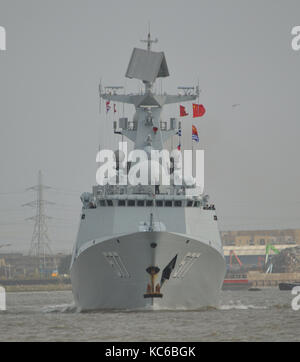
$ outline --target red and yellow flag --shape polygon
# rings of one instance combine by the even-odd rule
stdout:
[[[192,125],[192,140],[197,141],[195,142],[199,142],[199,138],[198,133],[196,126]]]
[[[199,104],[193,104],[193,118],[198,117],[200,117],[204,115],[206,111],[204,106]]]

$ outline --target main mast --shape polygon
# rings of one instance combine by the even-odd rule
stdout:
[[[190,92],[183,95],[156,94],[151,90],[157,78],[168,77],[169,73],[167,64],[164,52],[155,52],[151,50],[152,43],[157,43],[158,39],[153,40],[149,31],[147,40],[141,40],[147,44],[147,50],[134,48],[125,76],[128,78],[141,80],[145,86],[144,94],[118,94],[116,87],[106,87],[104,92],[100,89],[100,97],[107,101],[126,103],[134,105],[136,110],[133,120],[130,123],[127,118],[119,118],[118,131],[115,127],[115,132],[123,135],[134,142],[134,149],[148,149],[162,150],[164,147],[164,142],[178,131],[178,120],[172,117],[169,122],[161,120],[161,113],[164,105],[195,100],[199,94],[199,87],[194,88]]]
[[[151,47],[152,43],[156,43],[158,42],[158,38],[154,39],[155,40],[151,39],[150,28],[149,30],[147,40],[141,40],[141,42],[147,43],[147,49],[150,53],[151,49]],[[145,87],[145,93],[150,93],[152,89],[152,84],[150,82],[144,81]]]

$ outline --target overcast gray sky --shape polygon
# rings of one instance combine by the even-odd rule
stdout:
[[[300,53],[291,49],[291,28],[300,24],[300,0],[234,0],[180,1],[174,0],[154,1],[48,0],[0,0],[0,25],[7,29],[7,52],[0,51],[0,243],[8,241],[14,243],[10,250],[29,250],[33,224],[23,219],[34,214],[34,210],[19,206],[35,198],[32,192],[23,193],[26,188],[36,183],[38,169],[42,169],[46,184],[55,188],[46,192],[46,198],[58,204],[47,207],[47,214],[57,218],[48,223],[52,249],[70,251],[76,234],[80,207],[79,196],[82,191],[90,191],[95,181],[95,158],[99,140],[103,146],[110,146],[108,120],[98,114],[98,83],[101,76],[104,84],[125,84],[127,91],[137,91],[138,83],[124,78],[132,47],[145,47],[138,41],[146,36],[149,19],[153,36],[160,39],[153,49],[165,51],[170,74],[163,82],[163,90],[175,94],[177,85],[194,85],[199,80],[202,91],[200,100],[207,109],[206,116],[195,120],[183,119],[186,125],[196,124],[199,132],[200,144],[205,150],[205,182],[206,190],[217,207],[221,229],[252,229],[300,227],[300,201],[299,134]],[[178,112],[177,108],[171,107],[165,116]],[[189,143],[190,133],[185,131],[184,142]],[[124,110],[131,114],[130,106]]]

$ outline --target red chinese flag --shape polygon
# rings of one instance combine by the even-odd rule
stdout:
[[[199,105],[198,108],[198,116],[200,117],[204,115],[206,111],[205,107],[203,105]]]
[[[180,117],[183,117],[188,115],[188,113],[186,113],[185,107],[180,105]]]
[[[193,118],[198,117],[198,105],[197,104],[193,104]]]
[[[198,117],[200,117],[204,115],[206,111],[203,105],[195,104],[193,104],[193,118]]]

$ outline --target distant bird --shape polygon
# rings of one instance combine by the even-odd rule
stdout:
[[[233,103],[232,108],[234,108],[240,106],[240,104],[238,103],[234,104]]]
[[[9,243],[7,244],[2,244],[1,243],[0,248],[3,247],[11,246],[11,244]]]

